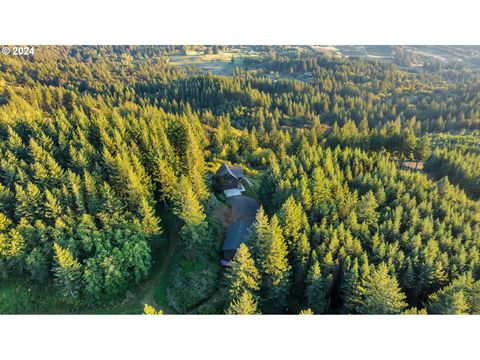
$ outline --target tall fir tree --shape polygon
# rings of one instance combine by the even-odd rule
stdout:
[[[313,312],[317,314],[321,314],[325,313],[327,305],[324,280],[323,282],[321,271],[317,260],[315,260],[311,267],[308,273],[307,282],[306,292],[307,306],[314,311]]]
[[[54,243],[55,260],[54,275],[55,283],[59,289],[63,297],[69,300],[77,299],[79,295],[81,276],[81,264],[75,259],[70,251],[61,247],[58,243]]]
[[[407,304],[405,301],[406,297],[402,292],[395,277],[389,275],[387,267],[385,263],[381,263],[380,265],[369,273],[354,290],[352,297],[352,302],[355,306],[355,311],[360,314],[400,314],[406,308]]]

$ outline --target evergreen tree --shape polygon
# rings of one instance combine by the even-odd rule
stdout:
[[[437,292],[429,296],[427,306],[429,313],[436,314],[480,314],[480,281],[475,281],[469,274],[461,276],[448,285]]]
[[[242,294],[247,291],[254,295],[257,293],[260,288],[259,286],[260,278],[259,274],[255,266],[254,260],[252,259],[248,248],[245,244],[241,244],[236,253],[233,260],[231,262],[231,267],[225,274],[230,299],[239,299]]]
[[[48,219],[54,220],[56,219],[61,215],[62,211],[60,204],[56,197],[47,189],[45,191],[45,200],[46,198],[45,207],[45,217]]]
[[[79,295],[81,272],[81,264],[75,259],[70,251],[61,247],[58,243],[54,243],[55,259],[56,265],[54,269],[54,274],[55,282],[63,297],[70,300],[77,298]]]
[[[262,309],[268,312],[278,312],[285,306],[290,285],[289,277],[290,268],[287,258],[287,249],[280,226],[279,226],[277,217],[273,216],[266,233],[261,236],[258,240],[258,245],[257,261],[262,279],[261,291],[262,305]]]
[[[309,226],[307,216],[303,211],[300,204],[296,203],[292,196],[283,205],[279,213],[279,221],[281,225],[287,246],[289,255],[289,259],[292,269],[295,290],[297,294],[301,293],[303,290],[303,285],[306,274],[307,263],[310,255],[310,245],[306,234]]]
[[[400,314],[406,307],[405,296],[401,291],[395,278],[389,275],[387,266],[382,262],[379,266],[369,273],[355,289],[352,297],[352,301],[355,305],[355,311],[360,314]]]
[[[144,233],[149,235],[153,235],[161,233],[161,228],[159,223],[159,219],[155,215],[154,209],[149,204],[145,198],[142,198],[140,205],[140,214],[142,218],[141,222]]]
[[[152,305],[146,304],[144,306],[143,314],[146,315],[162,315],[163,313],[163,311],[161,310],[156,310]]]
[[[232,315],[249,315],[258,314],[257,306],[257,302],[253,296],[250,292],[245,290],[241,294],[237,299],[232,300],[226,312],[227,314]]]
[[[357,214],[359,221],[363,222],[367,225],[372,228],[376,227],[379,216],[376,210],[378,206],[376,199],[372,191],[368,191],[364,196],[362,196],[357,206]]]
[[[266,248],[268,244],[266,240],[268,236],[269,228],[269,221],[262,206],[261,205],[256,214],[255,220],[253,225],[250,229],[247,237],[246,242],[251,250],[253,257],[257,258],[258,256],[263,257],[267,250]]]
[[[174,213],[182,220],[184,224],[180,232],[180,235],[183,241],[184,248],[187,254],[193,259],[197,257],[202,247],[205,247],[206,243],[208,240],[208,229],[206,221],[205,222],[206,217],[203,211],[203,207],[198,200],[193,191],[190,183],[186,177],[182,177],[179,182],[176,190],[174,202]]]
[[[320,267],[317,260],[315,260],[310,269],[308,274],[307,281],[306,295],[308,307],[312,309],[316,314],[320,314],[325,313],[327,306],[325,290],[325,285],[322,278]]]

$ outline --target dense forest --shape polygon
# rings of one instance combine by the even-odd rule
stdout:
[[[361,58],[327,56],[307,48],[273,47],[238,47],[227,65],[234,68],[231,74],[214,74],[177,65],[174,57],[192,50],[178,46],[42,46],[29,56],[0,56],[0,313],[141,313],[145,304],[145,312],[184,313],[261,314],[277,313],[336,314],[480,314],[480,73],[461,63],[431,61],[415,71],[392,62]],[[219,266],[225,229],[219,214],[229,208],[226,198],[214,187],[213,174],[222,163],[241,165],[251,182],[246,194],[258,200],[260,208],[246,238],[227,269]],[[231,46],[202,47],[209,56],[232,50]]]

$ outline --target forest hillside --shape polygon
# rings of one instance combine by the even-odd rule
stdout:
[[[326,54],[313,47],[263,46],[41,46],[28,56],[0,56],[0,313],[141,313],[144,308],[173,313],[267,314],[272,313],[359,314],[480,314],[480,73],[466,63],[420,58],[411,49],[399,47],[388,60]],[[221,253],[230,206],[222,191],[215,187],[214,174],[223,163],[240,166],[245,174],[246,195],[256,198],[260,206],[245,242],[239,247],[229,267],[220,267]]]

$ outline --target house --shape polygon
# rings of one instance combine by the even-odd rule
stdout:
[[[234,166],[230,167],[224,163],[216,172],[215,177],[216,186],[218,190],[223,190],[227,197],[240,195],[241,192],[245,191],[245,190],[241,182],[243,178],[243,169],[239,166]]]
[[[241,181],[244,178],[241,166],[229,166],[223,163],[215,174],[215,183],[217,190],[224,191],[232,210],[231,218],[233,221],[228,225],[225,239],[222,251],[221,265],[225,267],[231,266],[230,262],[234,257],[236,252],[239,247],[247,238],[249,228],[254,222],[256,213],[259,207],[258,201],[254,198],[242,195],[241,192],[245,191]]]

